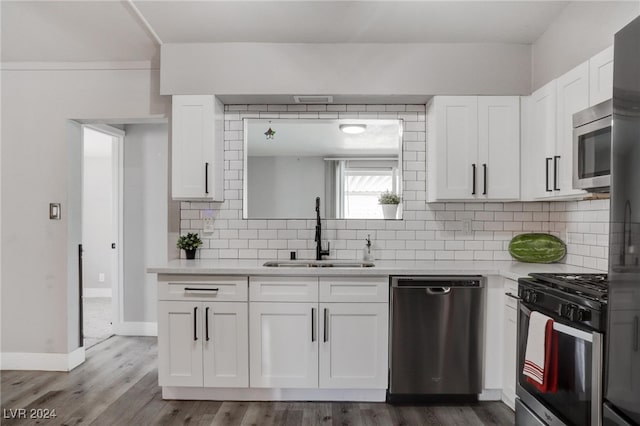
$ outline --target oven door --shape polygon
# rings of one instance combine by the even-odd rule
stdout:
[[[517,395],[527,407],[548,425],[601,425],[602,391],[602,333],[589,332],[573,327],[562,319],[554,315],[554,329],[558,334],[558,390],[553,393],[543,393],[527,381],[526,375],[522,374],[525,354],[531,308],[521,301],[519,305],[518,334]]]
[[[610,187],[612,119],[610,115],[606,117],[574,129],[573,158],[573,185],[574,189],[586,189],[605,188]]]

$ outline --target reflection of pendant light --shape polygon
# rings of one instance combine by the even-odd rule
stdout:
[[[272,139],[274,139],[274,135],[276,134],[276,130],[275,132],[270,126],[269,129],[264,133],[266,137],[267,140]],[[271,124],[271,121],[269,121],[269,124]]]
[[[366,131],[366,125],[364,124],[341,124],[340,126],[339,124],[339,129],[343,132],[349,134],[360,134]]]

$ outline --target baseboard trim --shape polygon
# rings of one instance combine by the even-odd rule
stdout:
[[[116,335],[129,336],[157,336],[157,322],[122,322],[115,325],[114,328],[114,332]]]
[[[364,402],[384,402],[386,397],[386,389],[292,389],[258,388],[213,388],[191,387],[166,387],[162,388],[162,398],[168,400],[218,400],[223,401],[227,400],[242,401],[341,401]]]
[[[29,353],[3,352],[0,356],[0,370],[21,370],[44,371],[70,371],[85,361],[85,351],[84,347],[80,347],[67,354],[61,353]]]
[[[83,288],[83,297],[86,298],[112,298],[112,289],[110,288]]]
[[[500,401],[502,398],[502,389],[483,389],[481,393],[478,396],[478,400],[481,401]]]

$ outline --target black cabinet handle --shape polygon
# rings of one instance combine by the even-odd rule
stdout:
[[[207,161],[205,164],[205,194],[207,194],[209,193],[208,188],[208,174],[209,164]]]
[[[552,189],[556,190],[560,190],[560,189],[557,185],[557,184],[558,178],[557,180],[558,174],[558,160],[562,157],[558,156],[554,156],[554,188]]]
[[[315,313],[316,309],[314,308],[312,308],[311,313],[311,338],[312,342],[315,342],[316,341],[315,320]]]
[[[205,340],[208,341],[210,340],[209,335],[209,307],[206,307],[205,310]]]
[[[324,310],[324,335],[323,340],[324,342],[328,342],[328,310],[326,307]]]
[[[219,290],[219,288],[198,288],[186,287],[185,286],[184,291],[194,291],[198,292],[201,291],[205,291],[218,292]]]
[[[472,193],[470,194],[475,195],[476,193],[476,164],[472,164]]]
[[[549,188],[549,168],[550,170],[549,162],[553,159],[550,157],[548,157],[544,160],[546,161],[545,174],[545,188],[547,192],[552,192],[552,189]]]
[[[486,195],[487,193],[487,164],[483,164],[483,176],[484,182],[483,191],[483,195]]]
[[[193,325],[194,337],[194,341],[196,341],[198,340],[197,333],[197,307],[194,307],[193,318]]]

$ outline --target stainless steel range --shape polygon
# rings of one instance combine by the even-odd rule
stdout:
[[[603,334],[606,327],[608,282],[606,274],[576,274],[534,273],[529,277],[519,279],[518,355],[516,421],[517,425],[602,425],[602,396]],[[558,344],[557,390],[543,392],[526,380],[523,369],[531,311],[538,311],[552,318]]]

